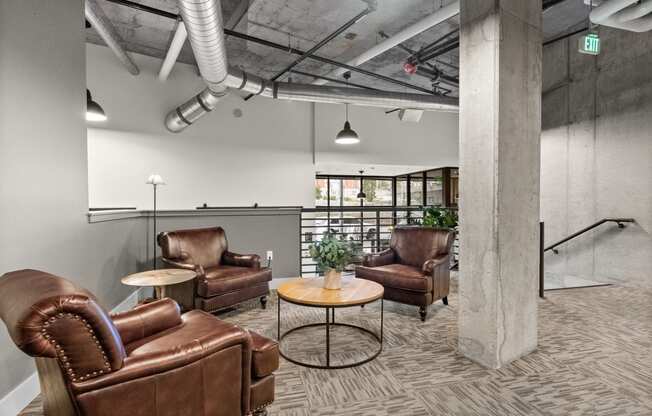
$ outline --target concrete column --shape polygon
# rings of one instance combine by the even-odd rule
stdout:
[[[537,307],[541,92],[541,0],[461,0],[460,86],[460,190],[461,194],[459,348],[465,356],[490,368],[497,368],[534,350],[537,345]]]

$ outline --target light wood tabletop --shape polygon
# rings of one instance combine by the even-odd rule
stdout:
[[[324,278],[319,278],[296,278],[279,286],[277,291],[280,298],[290,302],[307,305],[324,306],[334,306],[361,305],[382,298],[384,291],[383,285],[368,280],[353,278],[343,278],[342,283],[342,288],[337,290],[327,289],[323,288]]]
[[[120,280],[123,284],[133,286],[153,286],[156,290],[156,297],[160,299],[165,297],[165,286],[181,283],[191,280],[197,276],[195,271],[183,269],[161,269],[157,270],[151,270],[133,274],[124,277]]]

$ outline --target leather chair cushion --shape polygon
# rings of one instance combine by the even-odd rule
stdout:
[[[96,389],[159,373],[184,366],[231,346],[249,344],[248,336],[246,331],[234,325],[218,319],[206,312],[195,310],[183,315],[181,324],[151,336],[144,338],[126,345],[127,356],[122,369],[84,382],[72,383],[73,390],[78,393]]]
[[[372,267],[360,266],[356,267],[356,277],[374,281],[384,286],[394,288],[418,292],[428,292],[432,291],[432,279],[425,275],[420,268],[402,264],[391,264],[386,266]]]
[[[218,295],[247,288],[257,284],[267,282],[272,280],[272,274],[271,270],[266,268],[256,269],[245,267],[222,265],[220,266],[205,268],[205,275],[199,278],[197,284],[197,292],[200,296],[207,297]]]
[[[271,374],[279,368],[279,350],[277,342],[262,336],[257,333],[250,331],[252,342],[252,373],[254,377],[261,378]]]

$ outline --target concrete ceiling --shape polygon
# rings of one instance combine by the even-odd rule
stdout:
[[[231,25],[234,30],[285,45],[307,50],[366,8],[369,1],[357,0],[222,0],[224,22]],[[454,0],[376,0],[377,9],[319,50],[318,54],[344,63],[382,40],[380,30],[390,36]],[[112,3],[107,0],[97,0],[122,37],[127,50],[160,58],[164,57],[176,25],[175,20]],[[297,55],[234,38],[227,37],[229,63],[266,78],[272,77],[296,59]],[[544,13],[544,38],[548,40],[585,24],[587,13],[583,0],[566,0],[546,9]],[[400,48],[396,47],[362,65],[361,68],[430,89],[432,81],[420,75],[407,75],[401,67],[409,54]],[[459,26],[459,21],[457,16],[418,35],[403,44],[416,51]],[[351,82],[381,89],[397,91],[412,91],[404,87],[354,73],[351,78]],[[440,68],[448,75],[457,76],[458,52],[454,50],[441,57]],[[332,71],[333,67],[308,59],[295,68],[300,71],[322,75]],[[176,0],[134,0],[139,3],[177,14]],[[178,60],[187,63],[195,63],[190,46],[187,42]],[[87,41],[96,44],[104,43],[90,27],[87,31]],[[314,79],[293,73],[292,78],[294,82],[309,82]],[[457,88],[441,84],[452,90],[451,95],[457,96]],[[249,8],[242,7],[241,1],[249,2]],[[288,80],[286,75],[280,80]]]

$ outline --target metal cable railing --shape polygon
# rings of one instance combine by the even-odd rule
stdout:
[[[302,276],[315,276],[319,274],[316,264],[309,255],[309,246],[320,239],[327,233],[338,235],[351,242],[360,253],[375,253],[388,248],[393,228],[398,225],[404,225],[419,224],[423,215],[423,207],[353,207],[307,208],[302,209],[300,224],[300,270]],[[454,246],[454,256],[457,260],[457,244]]]

